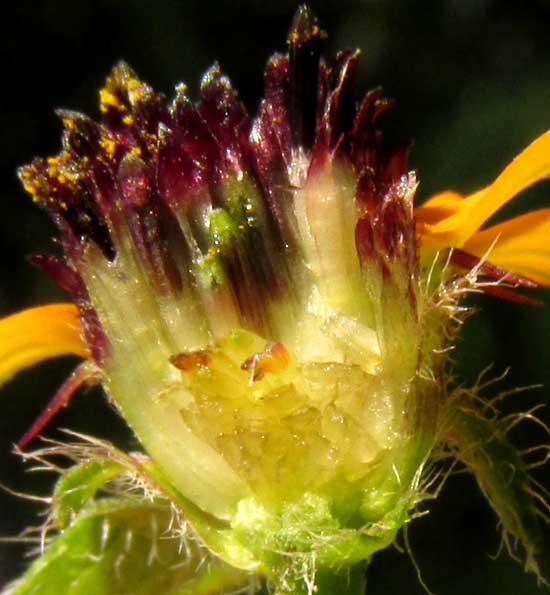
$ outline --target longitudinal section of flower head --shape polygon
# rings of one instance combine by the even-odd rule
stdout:
[[[203,76],[198,103],[193,103],[181,84],[170,106],[123,63],[115,67],[100,94],[101,121],[97,123],[77,113],[60,112],[64,123],[63,149],[57,157],[36,160],[19,171],[26,189],[49,210],[61,229],[66,260],[43,258],[38,262],[75,296],[95,359],[104,371],[106,390],[154,459],[161,465],[178,490],[204,510],[222,519],[233,520],[241,502],[251,499],[273,513],[312,494],[323,497],[339,524],[355,527],[393,515],[387,526],[392,537],[415,499],[420,467],[432,443],[437,412],[437,383],[419,370],[433,365],[433,349],[442,339],[424,331],[425,311],[431,307],[421,293],[412,203],[418,180],[407,169],[407,147],[384,145],[377,121],[390,104],[377,89],[355,105],[353,79],[359,54],[343,51],[331,66],[319,55],[323,33],[308,15],[300,14],[289,35],[289,55],[274,54],[265,71],[265,96],[254,119],[250,117],[216,64]]]

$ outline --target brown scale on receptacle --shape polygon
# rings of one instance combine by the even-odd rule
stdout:
[[[240,369],[249,373],[249,385],[264,378],[266,374],[280,371],[285,369],[291,364],[291,355],[284,345],[280,342],[267,342],[263,351],[254,353],[241,364]],[[170,356],[169,360],[172,365],[184,372],[190,372],[195,371],[198,366],[209,367],[211,362],[212,354],[211,350],[205,349],[197,349],[199,350],[184,351]]]
[[[211,360],[211,354],[209,350],[204,349],[182,352],[172,355],[169,359],[170,363],[183,372],[190,372],[198,366],[208,367]]]
[[[266,343],[264,351],[255,353],[244,361],[241,366],[241,369],[250,373],[249,382],[250,386],[254,382],[262,379],[266,374],[280,371],[288,367],[291,362],[291,355],[282,343],[278,342],[270,342]]]

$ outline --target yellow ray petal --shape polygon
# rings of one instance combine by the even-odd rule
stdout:
[[[82,335],[82,330],[77,306],[67,303],[42,306],[28,309],[0,320],[0,385],[9,380],[20,371],[41,361],[61,355],[73,354],[86,358],[90,358],[90,351]]]
[[[507,270],[527,277],[543,285],[550,286],[550,208],[534,211],[476,233],[464,245],[464,250],[479,257],[485,256],[490,249],[487,260]]]
[[[475,193],[465,197],[453,192],[444,192],[434,196],[415,211],[419,234],[421,238],[423,252],[428,253],[447,247],[463,247],[466,241],[502,206],[523,190],[545,177],[550,177],[550,131],[547,131],[520,153],[504,170],[491,185]]]

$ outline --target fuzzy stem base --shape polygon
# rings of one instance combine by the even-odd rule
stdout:
[[[282,588],[277,588],[272,592],[276,595],[366,595],[366,573],[368,564],[366,561],[349,568],[337,569],[319,569],[315,576],[314,585],[309,584],[305,581],[299,581],[291,587],[287,585]]]

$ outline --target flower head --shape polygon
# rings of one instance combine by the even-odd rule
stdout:
[[[43,358],[71,352],[93,361],[90,374],[97,377],[175,493],[185,513],[194,520],[201,539],[232,565],[287,579],[290,562],[299,553],[322,569],[344,567],[366,559],[391,542],[429,490],[433,455],[443,445],[473,470],[507,531],[524,543],[529,568],[535,569],[534,493],[527,474],[520,473],[506,486],[500,468],[482,463],[484,456],[525,469],[505,439],[505,429],[488,418],[471,392],[451,388],[446,354],[459,329],[464,294],[481,288],[514,298],[513,287],[550,284],[548,208],[487,229],[481,227],[497,209],[525,187],[550,174],[550,132],[537,139],[488,187],[466,198],[446,191],[414,210],[417,176],[407,168],[408,144],[389,145],[382,136],[379,119],[391,104],[377,88],[355,104],[353,79],[360,52],[342,51],[331,64],[320,55],[324,33],[307,8],[300,8],[289,33],[289,53],[272,55],[265,70],[265,97],[252,118],[216,64],[202,77],[199,102],[193,103],[182,84],[169,105],[124,64],[116,65],[100,94],[101,121],[63,110],[63,150],[55,157],[36,160],[19,171],[26,190],[50,212],[60,229],[65,259],[42,256],[35,260],[73,296],[75,305],[43,306],[0,322],[3,379]]]

